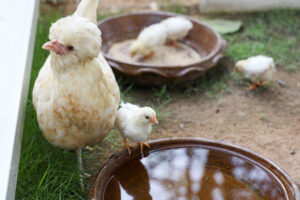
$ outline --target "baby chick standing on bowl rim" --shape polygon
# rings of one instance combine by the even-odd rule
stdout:
[[[128,103],[121,103],[120,108],[117,113],[116,121],[115,124],[123,138],[123,142],[124,146],[128,151],[129,155],[131,152],[130,148],[127,144],[126,140],[128,139],[134,142],[137,142],[140,147],[141,153],[143,155],[143,144],[149,148],[149,144],[145,143],[145,142],[152,131],[152,124],[158,124],[155,111],[149,107],[141,107]]]

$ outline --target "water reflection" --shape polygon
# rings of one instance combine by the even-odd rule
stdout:
[[[146,169],[139,159],[134,159],[126,163],[116,171],[115,175],[110,181],[108,185],[106,190],[104,199],[111,200],[120,200],[118,199],[127,200],[152,200],[150,193],[150,183],[148,174]]]
[[[142,159],[142,162],[146,167],[151,178],[151,184],[150,182],[151,189],[150,193],[154,195],[163,193],[163,196],[158,197],[162,200],[175,199],[198,199],[197,194],[201,188],[201,181],[203,177],[208,155],[208,150],[202,149],[195,151],[191,148],[185,149],[181,148],[176,150],[170,151],[166,151],[163,153],[150,154],[147,158]]]
[[[283,200],[284,195],[278,183],[262,168],[253,164],[247,160],[233,155],[226,152],[221,152],[217,150],[213,150],[196,148],[179,148],[174,150],[167,150],[150,153],[150,155],[140,160],[134,159],[126,163],[120,168],[116,172],[106,189],[105,199],[110,200],[133,200],[198,200],[202,199],[207,200],[261,200],[265,199],[272,200]]]

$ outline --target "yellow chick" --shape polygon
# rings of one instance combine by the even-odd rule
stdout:
[[[158,124],[155,111],[149,107],[141,107],[128,103],[121,103],[120,108],[118,111],[116,121],[116,126],[119,130],[120,133],[123,138],[124,147],[128,150],[129,154],[131,154],[130,148],[126,142],[127,138],[133,142],[137,142],[140,146],[141,154],[143,154],[143,145],[150,147],[145,141],[146,141],[149,135],[152,131],[152,124]]]
[[[261,87],[267,83],[271,81],[272,81],[273,75],[276,71],[274,62],[273,58],[262,55],[258,55],[258,56],[251,57],[245,60],[241,60],[236,63],[235,68],[235,72],[237,73],[241,73],[245,78],[249,79],[252,83],[253,84],[249,84],[248,90],[253,90]]]
[[[169,43],[175,46],[178,46],[178,40],[182,39],[187,36],[188,32],[193,28],[193,25],[191,21],[186,18],[181,16],[176,16],[178,17],[170,17],[166,19],[161,22],[165,27],[166,25],[167,35],[167,39]]]
[[[154,54],[153,49],[154,47],[162,45],[166,42],[167,34],[165,26],[161,24],[153,24],[146,28],[141,31],[137,38],[131,45],[129,49],[131,56],[132,57],[133,57],[137,54],[142,55],[143,59],[147,59],[151,58]]]

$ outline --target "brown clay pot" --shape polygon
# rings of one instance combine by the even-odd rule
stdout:
[[[129,79],[141,85],[154,85],[159,86],[165,84],[176,84],[196,79],[206,71],[215,66],[226,50],[227,43],[219,34],[206,25],[194,19],[190,19],[193,24],[193,28],[184,39],[183,42],[195,49],[202,57],[201,61],[189,65],[167,66],[158,66],[125,62],[121,60],[114,59],[107,54],[112,45],[115,43],[130,39],[135,39],[143,28],[160,21],[168,17],[177,16],[177,14],[165,12],[144,12],[140,13],[127,14],[115,17],[107,18],[99,22],[98,26],[102,32],[102,41],[103,39],[102,49],[105,57],[112,68],[116,71],[124,75]]]
[[[198,199],[199,196],[202,199],[212,199],[212,191],[219,186],[227,196],[223,199],[248,199],[259,200],[263,199],[270,200],[300,200],[299,192],[297,187],[288,176],[275,164],[259,155],[241,147],[222,142],[196,138],[167,138],[149,142],[151,148],[144,151],[144,158],[142,158],[139,149],[135,148],[130,156],[126,150],[118,153],[115,153],[92,179],[92,184],[88,199],[93,200],[105,200],[109,199],[117,200],[121,199],[121,195],[125,193],[133,199],[157,200],[161,200],[164,195],[161,193],[165,190],[160,190],[159,194],[154,194],[150,192],[151,185],[150,182],[158,182],[157,177],[153,177],[155,166],[153,165],[153,155],[162,152],[170,152],[170,150],[187,149],[198,149],[203,152],[207,151],[207,154],[195,154],[191,151],[186,151],[186,155],[192,155],[186,165],[192,167],[192,163],[199,163],[199,159],[204,160],[203,173],[201,180],[201,191],[197,193],[198,198],[192,198],[189,195],[186,199]],[[240,188],[239,184],[243,185],[244,189],[239,190],[245,192],[244,188],[249,186],[253,191],[261,196],[248,198],[230,196],[236,189]],[[224,178],[222,185],[214,183],[215,179],[215,174],[211,173],[209,169],[221,172],[224,176],[238,174],[233,180]],[[165,156],[160,155],[158,159],[154,161],[158,166],[156,170],[163,170],[161,163],[166,164],[168,159],[172,164],[172,153]],[[187,175],[182,181],[186,181],[186,186],[196,180],[191,173],[182,173]],[[165,176],[170,178],[174,175],[167,170],[158,176],[164,176],[164,173],[170,174]],[[147,166],[147,162],[142,161],[152,156],[152,164]],[[171,180],[163,180],[168,185],[174,185]],[[197,171],[201,171],[198,164]],[[238,182],[234,180],[240,178]]]

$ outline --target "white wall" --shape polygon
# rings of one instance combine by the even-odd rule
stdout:
[[[20,149],[24,120],[24,114],[26,102],[28,94],[29,82],[33,53],[38,12],[38,8],[39,0],[1,0],[0,13],[0,99],[0,179],[0,200],[6,199],[11,200],[15,198],[15,191],[17,178]]]

